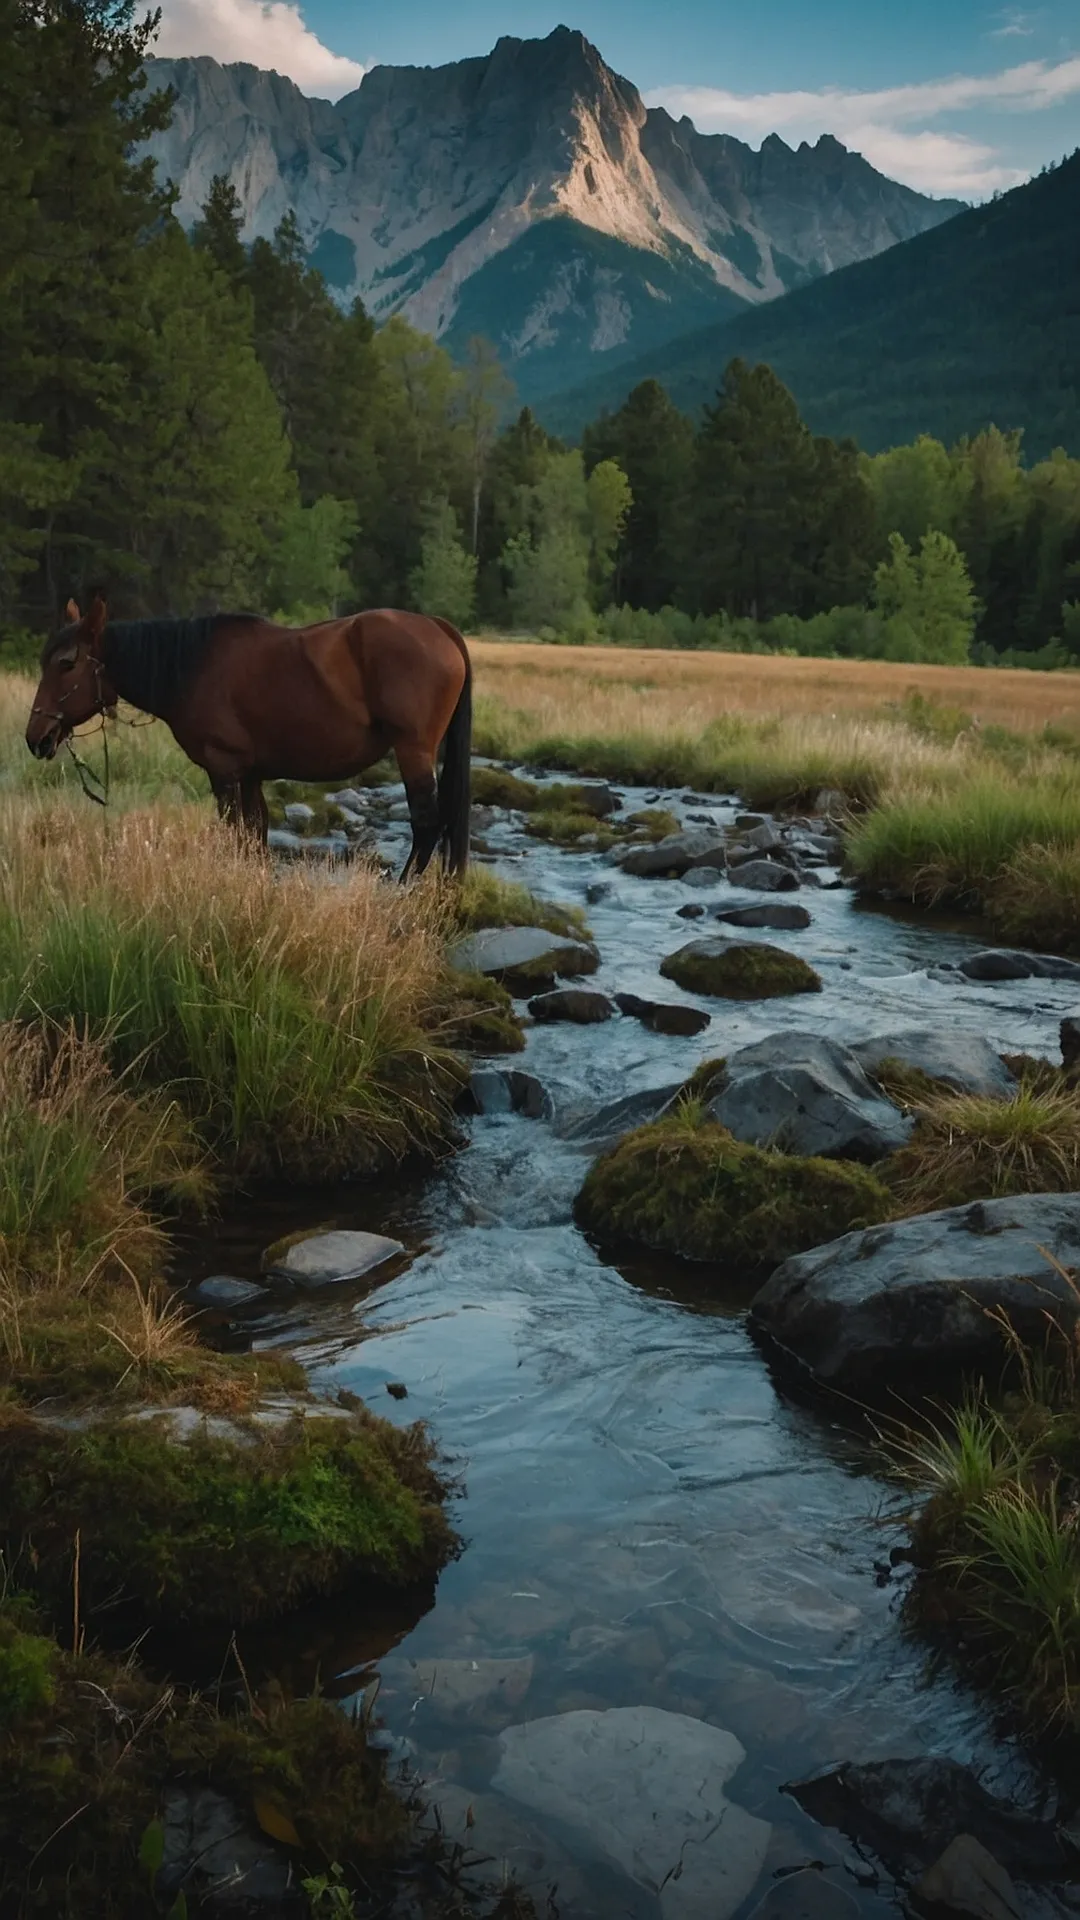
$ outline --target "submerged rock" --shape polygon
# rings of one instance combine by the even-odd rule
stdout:
[[[913,1889],[916,1898],[925,1905],[968,1916],[973,1920],[1023,1920],[1024,1910],[1010,1876],[984,1845],[970,1834],[961,1833],[949,1845],[940,1857],[921,1877]]]
[[[763,903],[755,906],[740,906],[732,908],[715,907],[712,911],[712,917],[724,923],[741,927],[788,931],[803,930],[811,924],[811,915],[807,909],[799,905],[775,903]]]
[[[225,1275],[213,1275],[201,1280],[193,1290],[192,1297],[199,1305],[226,1311],[251,1305],[268,1297],[268,1290],[265,1286],[233,1276]]]
[[[1080,1267],[1080,1194],[1042,1194],[981,1201],[854,1232],[787,1260],[752,1300],[750,1323],[822,1384],[852,1392],[899,1381],[908,1394],[919,1381],[929,1384],[968,1373],[1000,1371],[1006,1352],[1000,1316],[1004,1314],[1019,1340],[1041,1350],[1046,1343],[1048,1314],[1069,1331],[1080,1316],[1080,1299],[1046,1256],[1050,1254],[1068,1270]]]
[[[624,872],[641,877],[679,876],[699,867],[725,868],[727,861],[726,841],[722,831],[703,828],[694,828],[671,834],[649,846],[632,847],[619,857],[618,864]]]
[[[856,1043],[851,1050],[868,1073],[875,1074],[885,1060],[893,1059],[961,1092],[1009,1097],[1016,1091],[1016,1082],[1000,1057],[983,1037],[958,1030],[910,1029]]]
[[[315,1288],[358,1279],[405,1252],[403,1244],[384,1235],[359,1231],[336,1230],[309,1235],[284,1248],[272,1247],[263,1255],[263,1270],[272,1277],[282,1277],[300,1288]]]
[[[907,1143],[915,1124],[873,1086],[852,1050],[825,1036],[779,1032],[739,1050],[727,1058],[725,1087],[710,1103],[709,1113],[738,1139],[758,1145],[776,1145],[793,1154],[872,1161],[883,1158]]]
[[[711,1023],[711,1016],[699,1009],[678,1003],[656,1003],[628,993],[616,993],[614,1002],[623,1014],[640,1020],[649,1030],[670,1036],[689,1037],[704,1031]]]
[[[600,992],[570,988],[550,991],[532,998],[528,1003],[529,1013],[540,1022],[565,1022],[577,1024],[596,1024],[610,1019],[616,1010],[613,1001]]]
[[[1035,1880],[1060,1874],[1069,1859],[1054,1823],[1035,1818],[985,1791],[970,1768],[943,1757],[901,1758],[863,1764],[847,1764],[793,1784],[785,1789],[814,1820],[871,1849],[891,1872],[905,1877],[929,1868],[962,1832],[992,1850],[996,1860],[1017,1876]]]
[[[499,977],[509,986],[537,986],[551,977],[575,977],[595,971],[599,963],[598,949],[586,941],[557,935],[538,927],[485,928],[460,942],[449,951],[449,962],[457,970]]]
[[[689,992],[738,999],[761,999],[822,990],[821,978],[803,959],[770,944],[735,942],[721,937],[690,942],[663,961],[659,972]]]
[[[209,1786],[177,1786],[166,1788],[163,1811],[163,1852],[154,1887],[161,1899],[170,1902],[185,1889],[198,1898],[200,1911],[223,1914],[285,1913],[295,1884],[289,1859],[234,1803]]]
[[[765,1858],[771,1827],[724,1797],[724,1787],[746,1756],[735,1736],[700,1720],[645,1705],[603,1710],[579,1710],[507,1727],[499,1737],[500,1760],[491,1783],[501,1794],[559,1825],[569,1841],[599,1856],[656,1897],[663,1920],[727,1920],[754,1887]]]
[[[406,1691],[410,1702],[422,1701],[423,1715],[452,1720],[473,1720],[502,1715],[496,1724],[504,1725],[508,1711],[518,1706],[528,1691],[533,1677],[534,1657],[530,1654],[506,1658],[439,1658],[420,1660],[404,1657],[390,1657],[380,1664],[380,1674],[384,1687]]]

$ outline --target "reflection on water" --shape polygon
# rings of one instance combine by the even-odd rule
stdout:
[[[296,1681],[316,1673],[336,1696],[358,1698],[378,1678],[377,1709],[395,1746],[452,1808],[455,1793],[488,1810],[502,1726],[581,1708],[650,1705],[729,1729],[747,1749],[729,1797],[774,1827],[763,1879],[744,1907],[749,1913],[783,1869],[825,1860],[834,1904],[869,1915],[895,1911],[894,1893],[854,1876],[782,1788],[786,1780],[844,1760],[933,1753],[978,1764],[988,1788],[1022,1792],[1029,1782],[1021,1756],[997,1738],[986,1706],[947,1676],[930,1676],[924,1650],[902,1633],[888,1550],[901,1539],[894,1498],[862,1435],[781,1395],[743,1325],[746,1288],[709,1293],[709,1274],[652,1257],[612,1266],[574,1228],[570,1211],[588,1159],[559,1129],[623,1094],[680,1080],[700,1061],[787,1026],[854,1039],[913,1025],[963,1025],[1006,1050],[1051,1054],[1072,990],[1039,980],[985,987],[925,972],[981,942],[959,932],[856,911],[846,891],[805,891],[812,927],[774,938],[813,961],[825,986],[812,1000],[751,1004],[700,1001],[714,1019],[695,1041],[655,1037],[627,1018],[596,1027],[538,1026],[524,1062],[555,1098],[554,1124],[507,1114],[473,1121],[470,1147],[427,1179],[386,1194],[281,1195],[238,1208],[182,1257],[185,1274],[256,1271],[258,1249],[281,1233],[331,1221],[393,1232],[409,1246],[413,1264],[392,1282],[254,1326],[256,1339],[298,1342],[321,1390],[351,1389],[392,1420],[429,1419],[467,1489],[456,1516],[468,1549],[442,1576],[435,1605],[409,1603],[378,1620],[339,1600],[260,1644],[258,1657]],[[539,893],[579,899],[588,881],[611,879],[612,894],[589,912],[603,959],[598,988],[689,999],[657,977],[658,960],[701,929],[674,911],[709,894],[676,882],[627,880],[599,860],[532,847],[523,874]],[[660,1902],[601,1870],[566,1833],[546,1835],[565,1872],[562,1912],[660,1914]],[[386,1396],[388,1381],[407,1384],[404,1403]],[[769,1904],[769,1914],[820,1910]],[[508,827],[490,838],[521,847]]]

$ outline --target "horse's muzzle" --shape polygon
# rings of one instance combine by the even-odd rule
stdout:
[[[26,743],[29,750],[38,760],[47,761],[55,757],[63,739],[64,729],[62,721],[52,724],[36,737],[32,737],[29,729],[26,736]]]

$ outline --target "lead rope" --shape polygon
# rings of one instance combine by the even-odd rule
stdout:
[[[109,744],[107,727],[103,716],[100,730],[103,735],[104,761],[104,778],[98,775],[81,757],[74,748],[72,736],[66,738],[65,747],[76,769],[84,796],[104,808],[108,805],[110,780]],[[93,782],[103,790],[97,793],[89,782]]]

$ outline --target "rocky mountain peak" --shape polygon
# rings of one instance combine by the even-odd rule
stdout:
[[[612,70],[584,33],[562,25],[541,40],[502,36],[489,54],[439,67],[373,67],[356,90],[335,104],[305,97],[291,81],[244,64],[223,66],[207,58],[148,62],[149,84],[172,84],[178,95],[172,126],[150,144],[163,172],[177,183],[179,218],[194,222],[216,172],[232,178],[245,213],[245,236],[269,235],[290,208],[317,264],[343,300],[359,295],[379,320],[398,310],[437,337],[486,330],[499,341],[523,392],[534,391],[537,368],[548,385],[561,355],[631,353],[748,302],[757,303],[934,224],[953,210],[886,180],[829,137],[795,152],[774,134],[756,151],[730,135],[701,135],[689,120],[646,108],[636,88]],[[560,383],[582,369],[559,367]]]

